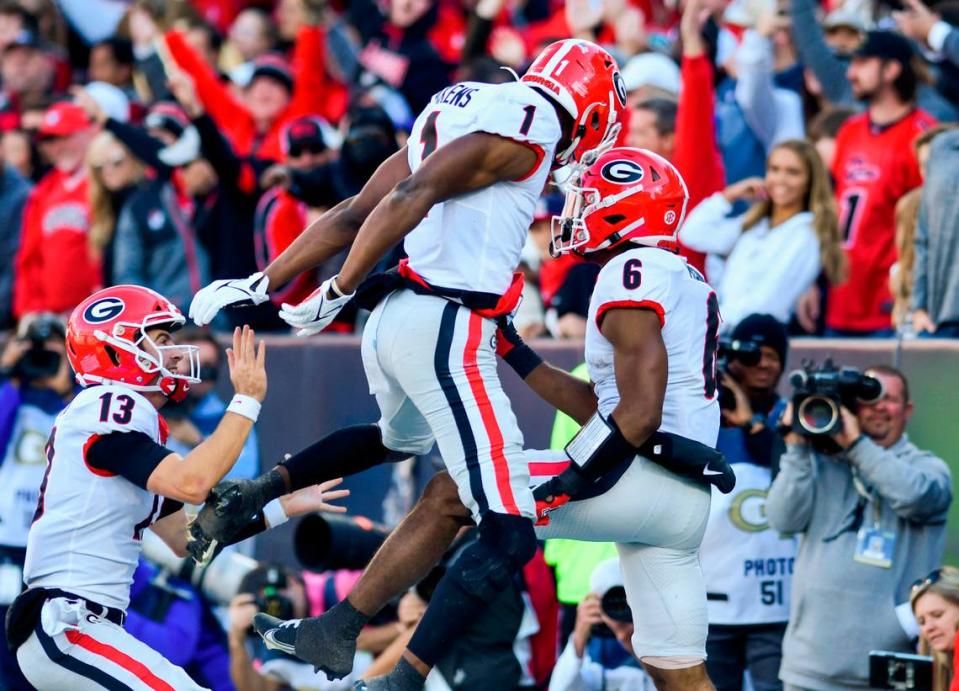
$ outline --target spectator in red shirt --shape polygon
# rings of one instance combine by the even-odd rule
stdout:
[[[101,272],[99,263],[91,254],[88,241],[90,210],[86,172],[83,166],[86,153],[95,131],[83,108],[73,103],[61,102],[50,107],[44,115],[38,134],[43,151],[54,168],[43,177],[31,193],[24,212],[23,239],[16,259],[14,297],[14,313],[18,319],[29,313],[44,311],[63,313],[69,311],[101,285]]]
[[[918,134],[934,124],[933,118],[914,105],[919,79],[913,64],[915,57],[912,46],[905,37],[891,32],[870,32],[854,55],[847,72],[855,96],[868,104],[866,112],[849,119],[838,132],[832,172],[835,180],[841,230],[848,259],[849,273],[845,282],[830,289],[826,313],[827,336],[893,336],[891,321],[892,298],[888,286],[889,269],[895,260],[895,205],[902,196],[922,183],[912,144]]]
[[[255,60],[251,79],[244,89],[242,99],[237,99],[213,69],[190,45],[182,33],[173,30],[165,35],[166,44],[176,64],[192,78],[203,106],[231,142],[238,155],[281,160],[280,131],[294,118],[318,113],[331,122],[339,120],[346,107],[346,90],[325,73],[325,38],[323,28],[312,23],[299,27],[291,66],[278,56],[269,53]]]

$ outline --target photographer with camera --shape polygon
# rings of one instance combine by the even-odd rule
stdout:
[[[46,461],[45,446],[58,414],[73,397],[75,387],[65,355],[65,326],[56,315],[42,313],[22,320],[18,330],[7,342],[0,359],[0,622],[5,618],[8,607],[21,590],[27,535],[35,512]],[[32,688],[23,677],[14,655],[8,651],[4,633],[0,633],[0,677],[6,685],[0,685],[10,691]]]
[[[253,618],[260,611],[274,616],[286,618],[314,615],[332,606],[341,593],[344,597],[359,574],[347,572],[328,572],[322,575],[301,573],[276,565],[263,565],[249,572],[241,582],[238,592],[229,605],[229,621],[228,636],[230,655],[230,674],[237,691],[264,691],[287,687],[331,691],[338,691],[352,688],[352,683],[372,661],[371,655],[362,648],[371,647],[361,644],[355,658],[353,673],[340,680],[330,681],[322,672],[315,672],[311,666],[294,657],[267,648],[251,627]],[[307,578],[323,580],[318,588],[308,583]]]
[[[952,498],[950,470],[943,460],[911,443],[904,431],[913,410],[906,377],[894,367],[880,365],[867,369],[864,376],[851,369],[836,370],[828,361],[824,367],[791,376],[796,393],[782,420],[786,448],[765,505],[771,527],[782,532],[802,534],[795,565],[789,622],[784,639],[780,676],[786,688],[828,691],[868,687],[868,655],[871,650],[912,652],[911,637],[916,633],[909,602],[911,584],[941,563],[946,537],[946,516]]]
[[[717,446],[736,473],[736,489],[730,494],[713,493],[708,523],[700,550],[707,591],[709,618],[706,667],[717,691],[741,691],[747,669],[755,691],[779,691],[783,687],[778,678],[783,637],[788,619],[790,582],[797,546],[793,537],[783,537],[770,528],[765,509],[766,496],[783,444],[774,428],[787,403],[776,391],[787,358],[788,342],[784,326],[770,314],[750,314],[736,326],[729,341],[720,341],[720,405],[722,417]]]
[[[590,578],[590,592],[578,605],[574,630],[555,666],[549,685],[549,691],[578,691],[608,689],[624,691],[644,691],[656,688],[636,660],[631,641],[633,631],[632,614],[627,602],[618,557],[598,563]]]

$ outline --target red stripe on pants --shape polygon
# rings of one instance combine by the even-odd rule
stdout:
[[[558,475],[569,467],[571,461],[540,462],[535,461],[528,464],[531,476],[553,476]]]
[[[483,318],[471,311],[469,315],[468,333],[464,354],[464,368],[473,396],[476,401],[491,447],[490,452],[498,491],[505,509],[509,514],[520,515],[514,499],[510,482],[509,467],[503,451],[503,437],[477,365],[477,354],[482,335]]]
[[[66,635],[68,641],[92,653],[107,659],[134,675],[152,689],[159,691],[176,691],[174,687],[152,673],[147,666],[136,660],[118,649],[96,640],[88,635],[74,630],[67,630]]]

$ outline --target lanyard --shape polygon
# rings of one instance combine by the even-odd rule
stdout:
[[[879,528],[881,521],[881,498],[873,492],[869,492],[859,476],[857,469],[853,467],[852,474],[853,484],[857,492],[866,503],[872,503],[873,507],[874,521],[874,527]]]

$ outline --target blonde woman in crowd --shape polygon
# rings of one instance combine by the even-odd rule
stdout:
[[[913,269],[915,258],[914,239],[918,220],[921,188],[916,188],[900,198],[896,205],[896,244],[898,260],[890,267],[890,289],[894,302],[891,316],[893,325],[900,331],[911,330],[910,300],[913,280]]]
[[[753,313],[769,313],[784,323],[788,322],[797,299],[815,282],[822,270],[831,282],[842,281],[845,271],[845,257],[841,247],[835,203],[829,177],[814,146],[805,140],[787,140],[775,146],[768,157],[765,177],[742,180],[705,200],[690,213],[680,233],[680,240],[692,249],[725,258],[725,264],[708,263],[709,280],[717,289],[725,324],[730,330],[744,317]],[[729,217],[735,202],[753,200],[752,206],[741,216]]]
[[[104,131],[97,135],[89,147],[86,160],[88,172],[91,215],[89,238],[91,254],[102,260],[104,285],[113,285],[113,239],[119,213],[133,188],[143,179],[144,173],[142,164],[132,156],[128,149],[109,132]]]
[[[945,565],[914,584],[910,594],[910,603],[920,629],[920,654],[931,655],[934,660],[932,691],[959,691],[959,677],[955,673],[955,649],[957,633],[959,626],[959,569]]]

